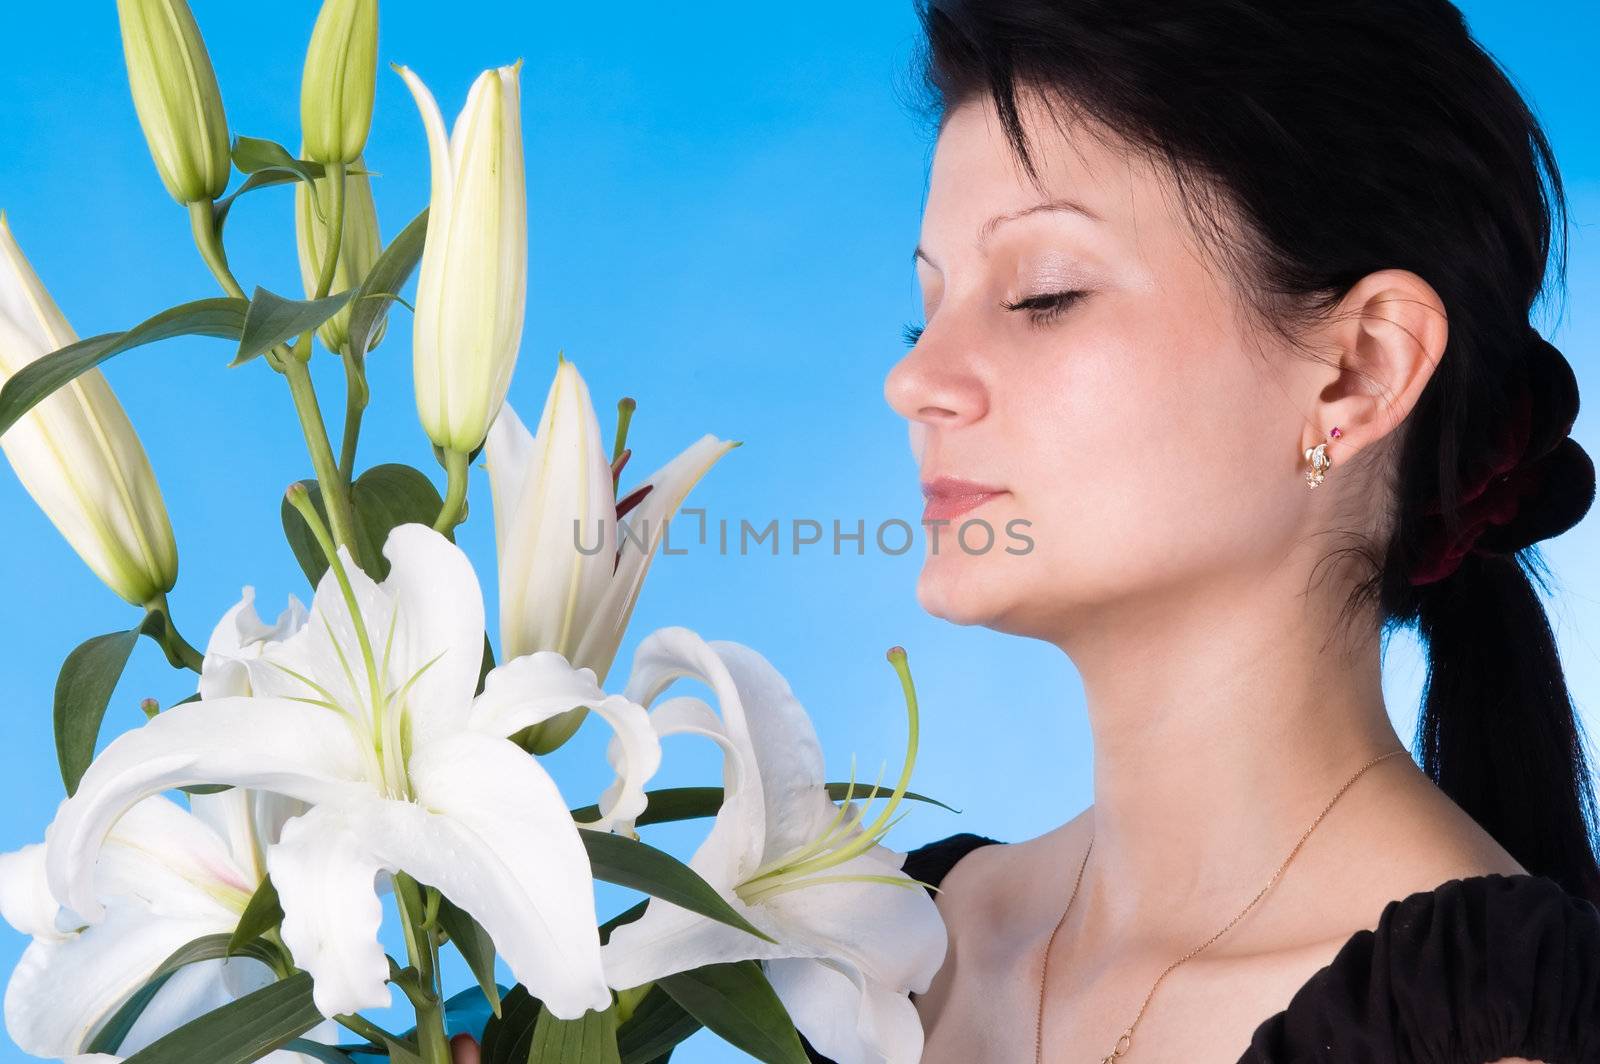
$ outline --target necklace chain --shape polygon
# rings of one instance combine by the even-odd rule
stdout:
[[[1170,972],[1211,945],[1230,929],[1258,903],[1278,880],[1315,829],[1337,801],[1366,771],[1382,760],[1409,752],[1403,748],[1373,757],[1349,778],[1311,823],[1266,884],[1244,908],[1220,930],[1166,968],[1151,987],[1133,1020],[1119,1037],[1111,1052],[1102,1058],[1099,1064],[1113,1064],[1130,1050],[1133,1032],[1157,988]],[[1047,940],[1041,972],[1036,1030],[1035,1064],[1042,1064],[1043,1048],[1044,1008],[1050,959],[1054,942],[1065,922],[1078,892],[1086,865],[1094,843],[1093,830],[1066,906]]]

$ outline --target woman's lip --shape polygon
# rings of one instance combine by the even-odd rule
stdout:
[[[1001,487],[948,476],[940,476],[922,482],[922,491],[925,496],[997,494],[1006,490]]]
[[[1002,490],[958,494],[954,493],[934,493],[927,496],[923,516],[923,521],[938,520],[949,520],[981,505],[999,495],[1006,493]]]

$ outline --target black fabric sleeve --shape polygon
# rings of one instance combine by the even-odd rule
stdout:
[[[1600,910],[1544,876],[1491,874],[1457,879],[1388,903],[1375,930],[1360,930],[1347,941],[1333,961],[1300,987],[1286,1009],[1262,1022],[1239,1064],[1490,1064],[1508,1056],[1554,1064],[1600,1064]]]

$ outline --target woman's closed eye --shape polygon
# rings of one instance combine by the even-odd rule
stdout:
[[[1037,294],[1016,302],[1002,301],[1000,306],[1009,311],[1026,311],[1032,324],[1041,327],[1052,323],[1088,292],[1081,290]]]
[[[1002,301],[1000,305],[1008,311],[1027,311],[1032,324],[1042,327],[1052,323],[1080,299],[1089,293],[1084,290],[1072,290],[1035,295],[1016,302]],[[919,342],[925,328],[925,324],[909,323],[903,327],[902,338],[907,347],[913,347]]]

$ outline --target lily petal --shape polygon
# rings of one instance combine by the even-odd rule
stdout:
[[[314,803],[371,792],[364,781],[362,757],[350,730],[336,711],[285,699],[228,698],[174,706],[143,726],[118,737],[91,763],[76,793],[62,804],[46,834],[47,868],[51,890],[59,901],[92,924],[104,912],[94,889],[93,866],[107,834],[128,809],[144,798],[170,788],[196,783],[223,783],[271,790]]]
[[[592,877],[587,853],[558,788],[539,762],[509,742],[467,732],[417,753],[411,766],[420,801],[467,836],[454,853],[472,855],[465,861],[448,852],[438,855],[441,865],[416,870],[418,877],[440,889],[487,930],[515,976],[560,1019],[575,1019],[587,1010],[608,1008],[611,999],[601,969]]]
[[[392,566],[381,588],[392,600],[396,627],[390,665],[391,679],[397,686],[410,683],[407,707],[417,745],[423,745],[432,735],[459,730],[476,689],[482,661],[485,623],[482,592],[475,572],[465,553],[436,530],[421,524],[405,524],[391,530],[383,549]]]
[[[896,991],[925,992],[945,959],[948,946],[946,928],[936,906],[925,890],[906,877],[904,886],[868,881],[822,882],[777,894],[766,901],[771,920],[792,938],[809,943],[815,953],[847,961],[869,978]],[[902,855],[877,847],[827,871],[828,876],[901,876]]]
[[[299,965],[312,973],[314,1000],[324,1015],[382,1006],[388,1001],[387,964],[376,936],[382,912],[373,885],[378,871],[404,871],[439,890],[482,923],[518,980],[563,1020],[609,1005],[610,998],[601,973],[592,892],[586,853],[558,791],[538,763],[514,745],[485,735],[462,734],[417,751],[410,766],[418,803],[378,799],[321,806],[288,823],[267,859],[285,911],[283,937]]]
[[[765,968],[770,981],[796,1025],[819,1053],[838,1064],[916,1064],[921,1058],[925,1038],[919,1015],[908,997],[834,964],[812,959],[785,959],[767,962]]]
[[[286,824],[280,841],[267,852],[268,869],[285,914],[280,933],[296,964],[313,975],[313,1002],[325,1017],[390,1006],[387,959],[377,936],[382,920],[382,906],[376,891],[375,878],[385,862],[373,852],[379,825],[394,816],[427,817],[422,809],[373,796],[363,801],[319,806]]]
[[[779,942],[771,944],[745,932],[657,898],[651,898],[641,918],[613,929],[601,952],[607,983],[618,990],[636,987],[673,974],[713,964],[751,959],[766,960],[810,954],[809,947],[785,941],[782,929],[775,928],[758,908],[746,906],[732,895],[724,894],[725,900],[746,919]]]
[[[695,696],[678,696],[661,703],[649,712],[648,723],[659,740],[675,734],[697,734],[717,742],[724,750],[725,794],[740,787],[741,764],[716,715],[705,702]],[[605,830],[634,836],[637,813],[626,812],[631,803],[624,803],[624,792],[632,787],[628,772],[629,754],[619,733],[609,740],[607,751],[608,762],[618,775],[603,793],[598,803],[602,816],[594,826],[604,825]],[[730,881],[738,866],[734,862],[718,877]]]
[[[227,611],[214,629],[206,648],[199,684],[202,699],[252,694],[251,673],[267,666],[258,663],[263,644],[284,641],[304,626],[308,615],[306,608],[294,595],[289,596],[288,605],[273,625],[264,624],[255,608],[255,589],[245,585],[240,601]]]
[[[33,843],[0,855],[0,916],[19,932],[33,937],[53,939],[64,937],[55,925],[59,905],[49,891],[45,868],[46,851],[43,843]]]
[[[233,927],[215,920],[153,916],[141,901],[121,897],[110,901],[104,920],[60,941],[37,939],[28,946],[11,977],[4,999],[7,1030],[19,1046],[34,1056],[61,1058],[79,1053],[97,1028],[179,947],[203,935],[230,931]]]
[[[608,673],[629,622],[658,545],[669,523],[688,493],[721,457],[740,444],[706,434],[644,481],[652,489],[623,520],[626,528],[615,533],[620,550],[613,577],[593,611],[573,659],[593,666],[602,681]]]
[[[593,626],[590,617],[612,580],[617,551],[615,500],[609,459],[603,450],[600,429],[587,386],[573,363],[562,358],[552,382],[532,446],[532,461],[522,476],[517,498],[496,497],[495,509],[512,514],[508,535],[498,541],[501,570],[501,639],[507,658],[542,650],[556,650],[578,664],[585,664],[574,652]],[[517,425],[510,424],[494,438],[515,437]]]
[[[259,884],[259,877],[252,878],[237,862],[226,840],[205,822],[162,794],[153,794],[133,804],[108,833],[95,870],[97,892],[104,898],[126,894],[140,898],[158,915],[209,917],[225,924],[234,920]],[[223,793],[235,795],[237,788]]]
[[[554,651],[538,651],[508,661],[492,670],[485,678],[484,690],[473,702],[466,725],[471,731],[503,738],[575,707],[597,703],[608,697],[595,681],[592,669],[574,668],[564,656]]]
[[[601,802],[601,818],[581,826],[610,831],[616,822],[632,823],[648,804],[643,787],[659,768],[661,757],[660,743],[645,708],[619,695],[605,695],[594,682],[591,669],[574,669],[558,652],[542,651],[505,662],[486,677],[485,690],[473,704],[472,728],[502,738],[579,706],[590,707],[614,729],[613,746],[608,753],[618,778]]]
[[[190,813],[227,841],[228,849],[246,882],[257,885],[266,877],[265,848],[279,838],[282,827],[291,817],[303,814],[309,807],[305,802],[264,791],[235,787],[218,793],[190,795]]]

